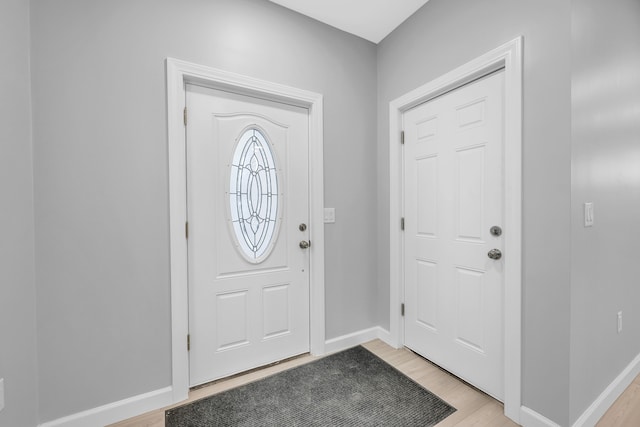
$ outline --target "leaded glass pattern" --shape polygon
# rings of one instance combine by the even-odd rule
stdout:
[[[271,147],[262,131],[256,128],[250,128],[241,134],[235,149],[230,169],[229,202],[231,219],[236,239],[242,252],[249,261],[256,263],[260,262],[266,257],[275,239],[278,222],[278,212],[280,195],[278,191],[278,176],[274,156]]]

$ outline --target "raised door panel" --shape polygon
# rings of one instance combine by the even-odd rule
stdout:
[[[409,110],[402,116],[405,135],[404,161],[405,267],[405,345],[494,396],[501,399],[503,391],[502,377],[503,337],[503,261],[490,260],[486,254],[494,247],[500,248],[501,239],[492,237],[489,232],[491,226],[501,224],[504,211],[503,152],[503,73],[499,72],[471,83]]]

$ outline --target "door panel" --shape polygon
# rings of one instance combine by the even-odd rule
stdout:
[[[417,206],[417,231],[419,235],[426,237],[428,236],[435,237],[437,232],[437,209],[434,209],[438,201],[437,193],[438,177],[438,156],[432,156],[430,157],[418,159],[416,164],[417,172],[417,180],[416,184],[417,190],[416,200]]]
[[[492,225],[502,226],[504,206],[503,157],[503,72],[498,72],[411,109],[403,115],[405,138],[404,158],[405,264],[405,345],[499,399],[503,397],[503,260],[488,259],[487,252],[493,248],[502,249],[502,237],[493,237],[489,231]]]
[[[309,230],[299,231],[298,224],[308,224],[308,110],[301,108],[192,85],[187,85],[187,190],[189,231],[188,246],[189,282],[190,385],[193,386],[309,351],[309,250],[301,249],[298,243],[309,238]]]

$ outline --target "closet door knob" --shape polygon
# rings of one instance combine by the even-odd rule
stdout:
[[[489,258],[495,260],[499,260],[502,256],[502,252],[498,249],[492,249],[487,254]]]

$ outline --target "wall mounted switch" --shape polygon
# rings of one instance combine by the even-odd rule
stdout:
[[[324,208],[324,223],[335,223],[335,208]]]

